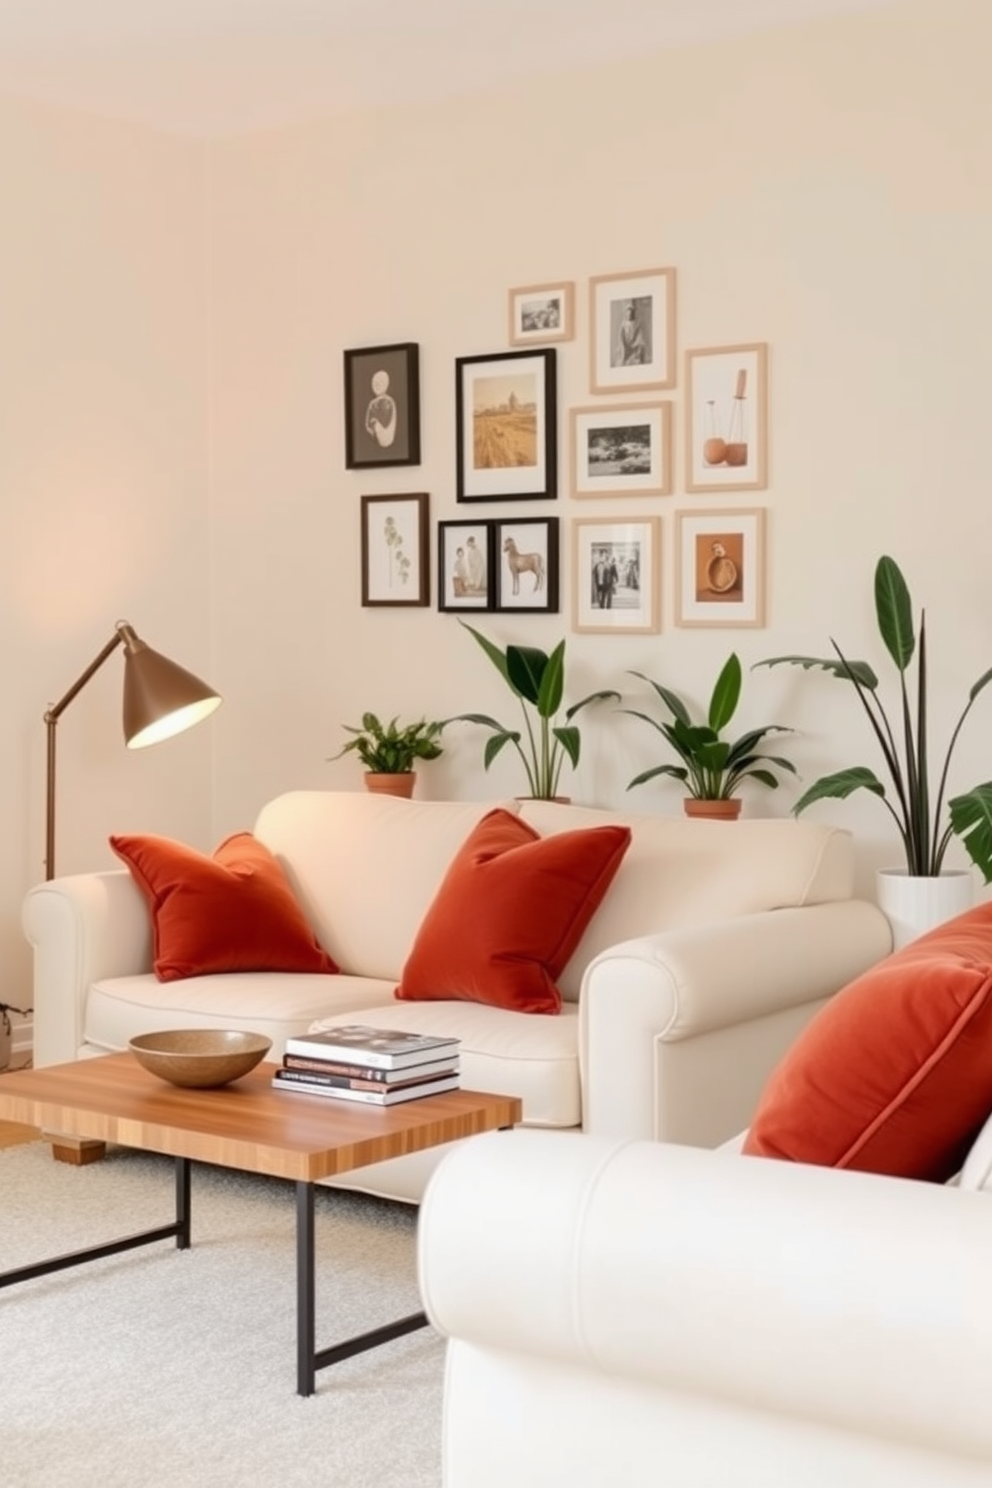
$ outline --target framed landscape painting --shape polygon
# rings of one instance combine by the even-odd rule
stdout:
[[[509,341],[514,347],[571,340],[574,335],[574,282],[567,281],[510,289],[508,296],[509,324]]]
[[[363,606],[425,606],[429,604],[429,498],[425,492],[416,494],[363,496],[361,502],[361,602]]]
[[[494,552],[496,567],[495,609],[499,611],[557,612],[559,607],[559,520],[555,518],[498,519],[492,523],[495,530]]]
[[[767,344],[755,343],[686,351],[686,489],[690,492],[759,490],[767,487]]]
[[[344,381],[346,469],[416,465],[420,463],[419,349],[418,343],[399,343],[344,351]]]
[[[549,499],[557,496],[556,353],[553,349],[456,358],[456,498],[458,502],[516,499]]]
[[[578,632],[603,633],[652,633],[660,630],[660,595],[659,591],[661,518],[655,516],[615,520],[577,519],[573,522],[572,605],[573,629]]]
[[[765,624],[764,563],[764,509],[728,510],[684,511],[677,512],[676,595],[676,625],[684,627],[759,627]]]
[[[671,493],[671,440],[672,412],[670,402],[660,402],[655,404],[632,404],[621,407],[602,406],[574,408],[570,413],[572,466],[571,495],[577,498],[632,495],[661,496]]]
[[[675,340],[675,268],[659,268],[591,278],[590,282],[591,392],[602,393],[632,389],[666,389],[676,386]]]
[[[493,608],[495,590],[493,553],[494,523],[486,521],[443,521],[438,523],[438,610],[443,611],[487,611]]]

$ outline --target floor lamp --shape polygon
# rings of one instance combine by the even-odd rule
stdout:
[[[62,697],[44,715],[47,732],[46,856],[46,881],[55,877],[56,729],[61,714],[120,645],[124,650],[123,727],[126,746],[140,748],[163,741],[209,716],[221,703],[220,695],[195,676],[146,645],[127,622],[118,621],[113,636]]]

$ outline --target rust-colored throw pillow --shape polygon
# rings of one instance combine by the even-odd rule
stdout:
[[[556,982],[609,887],[631,840],[630,828],[614,825],[565,832],[542,838],[528,823],[498,807],[482,818],[456,854],[421,925],[395,993],[401,1000],[465,1000],[528,1013],[559,1013],[562,1001]]]
[[[210,857],[173,839],[149,835],[114,835],[109,838],[112,849],[126,864],[149,904],[153,924],[155,974],[162,982],[209,974],[248,971],[335,973],[339,968],[319,945],[276,858],[248,831],[229,836]]]
[[[941,1182],[954,1175],[992,1108],[992,904],[985,903],[934,929],[876,965],[839,992],[812,1021],[773,1072],[763,1092],[742,1151],[748,1154]]]

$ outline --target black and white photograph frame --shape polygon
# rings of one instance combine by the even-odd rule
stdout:
[[[437,531],[438,611],[488,611],[493,609],[495,592],[494,525],[491,521],[439,521]]]
[[[574,281],[566,281],[511,288],[508,292],[509,345],[524,346],[567,341],[573,339],[575,332],[574,309]]]
[[[608,393],[632,389],[661,390],[674,388],[677,376],[675,326],[675,268],[665,267],[590,278],[590,386],[592,393]]]
[[[572,522],[572,630],[583,633],[656,633],[660,631],[660,578],[661,520],[658,516],[619,519],[577,518]]]
[[[686,351],[686,423],[685,442],[686,490],[691,493],[760,490],[767,488],[768,442],[768,343],[747,344],[694,349]]]
[[[361,603],[363,607],[422,607],[430,604],[429,498],[426,493],[371,495],[361,497]]]
[[[344,350],[345,459],[346,469],[368,469],[380,467],[419,465],[421,457],[420,426],[419,343],[405,342],[382,346]]]
[[[456,500],[460,502],[556,498],[557,486],[556,349],[548,349],[456,358]]]
[[[672,492],[672,406],[668,401],[617,406],[602,405],[570,409],[571,461],[571,494],[574,498],[621,497],[629,495],[666,496]]]
[[[675,624],[680,627],[759,628],[765,625],[765,509],[734,509],[684,510],[676,513],[676,557]]]
[[[496,579],[494,608],[498,611],[557,613],[559,608],[559,518],[497,519],[493,521],[494,537],[493,551]]]

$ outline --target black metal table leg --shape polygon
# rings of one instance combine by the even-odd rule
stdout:
[[[25,1281],[46,1275],[162,1240],[175,1237],[177,1249],[189,1248],[191,1241],[191,1202],[190,1165],[188,1159],[176,1157],[175,1161],[176,1187],[176,1217],[174,1223],[139,1232],[117,1240],[67,1253],[32,1264],[0,1273],[0,1289]]]
[[[421,1311],[347,1339],[323,1349],[316,1350],[315,1302],[316,1298],[314,1252],[314,1184],[301,1181],[296,1183],[297,1233],[297,1392],[305,1397],[314,1393],[316,1371],[429,1325],[426,1313]]]

